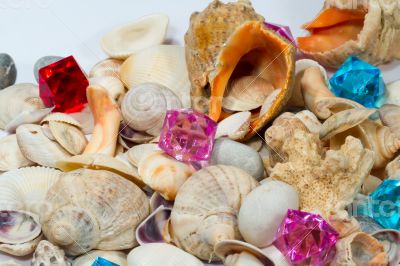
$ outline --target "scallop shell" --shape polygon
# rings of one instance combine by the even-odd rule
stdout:
[[[138,266],[143,265],[154,266],[158,265],[169,266],[183,265],[198,266],[203,266],[204,264],[199,260],[193,256],[174,246],[168,244],[160,243],[153,243],[151,244],[147,244],[136,248],[131,251],[128,256],[128,265],[133,266]]]
[[[400,139],[400,106],[396,105],[386,104],[379,109],[379,113],[382,123],[386,126],[388,126],[393,133],[396,137],[396,138]]]
[[[220,122],[219,121],[218,126],[215,138],[223,137],[227,135],[230,139],[235,140],[243,139],[250,129],[251,113],[252,112],[238,112],[226,118]]]
[[[90,71],[89,76],[90,78],[101,77],[112,77],[119,78],[119,74],[121,65],[122,65],[123,61],[118,60],[114,59],[106,59],[97,63]]]
[[[129,90],[143,83],[158,83],[172,90],[179,98],[184,108],[190,108],[190,83],[188,77],[188,73],[186,65],[184,48],[177,45],[157,45],[134,54],[124,62],[121,67],[120,74],[122,81]]]
[[[53,110],[55,108],[51,107],[53,108],[47,108],[35,110],[30,110],[24,111],[6,125],[4,129],[8,132],[13,133],[15,133],[16,129],[21,125],[26,124],[37,124]]]
[[[89,82],[91,85],[98,85],[106,89],[109,95],[115,102],[119,103],[122,99],[125,93],[125,89],[124,84],[119,80],[121,79],[111,76],[107,76],[103,77],[99,77],[91,78],[90,77]]]
[[[17,138],[15,134],[13,134],[0,139],[0,171],[8,171],[17,169],[22,167],[34,165],[34,163],[24,157],[21,151],[17,142]]]
[[[168,233],[168,221],[170,217],[172,209],[164,206],[160,206],[137,227],[136,232],[136,238],[139,244],[139,245],[143,245],[151,243],[165,243],[164,235]]]
[[[157,144],[142,144],[133,147],[127,151],[127,154],[129,162],[133,164],[134,166],[138,167],[140,161],[154,151],[160,151],[160,149]]]
[[[135,53],[148,47],[160,44],[164,41],[169,21],[169,19],[166,15],[158,14],[145,16],[136,21],[118,27],[114,29],[102,38],[102,47],[105,53],[109,55],[111,58],[120,59],[125,59]]]
[[[28,167],[21,169],[10,171],[1,175],[0,178],[0,210],[23,210],[37,214],[39,214],[40,209],[43,204],[48,191],[58,180],[62,172],[54,169],[42,167]]]
[[[33,266],[71,266],[71,264],[66,257],[64,251],[59,248],[51,243],[45,240],[42,240],[38,245],[33,255],[32,261],[31,264]]]
[[[382,244],[383,244],[385,252],[386,252],[389,258],[389,266],[398,266],[400,263],[400,232],[396,230],[384,229],[385,230],[380,230],[371,234],[371,235],[375,238]]]
[[[101,257],[116,264],[120,266],[127,266],[127,256],[124,252],[114,251],[109,251],[93,250],[79,257],[74,260],[72,265],[75,266],[92,266],[97,257]]]
[[[274,32],[266,28],[263,23],[264,18],[256,13],[249,1],[241,1],[225,4],[219,1],[215,0],[204,11],[193,13],[190,19],[190,25],[185,37],[186,58],[190,79],[192,86],[191,90],[192,106],[196,111],[207,112],[213,120],[218,121],[221,115],[221,109],[226,87],[229,81],[245,76],[257,76],[271,83],[273,87],[282,89],[266,113],[252,121],[251,126],[252,130],[247,134],[246,139],[252,136],[276,116],[284,107],[291,96],[294,77],[294,71],[295,49],[293,45]]]
[[[367,11],[363,22],[359,26],[359,31],[355,34],[355,38],[345,39],[344,43],[341,44],[335,48],[318,51],[305,50],[299,39],[299,46],[301,50],[307,57],[312,58],[325,66],[337,68],[351,55],[356,55],[362,59],[372,64],[378,64],[383,63],[400,58],[400,53],[397,48],[400,37],[400,22],[392,19],[400,14],[400,8],[396,1],[383,1],[375,0],[356,2],[349,0],[326,0],[323,11],[325,11],[330,8],[342,9],[346,10],[359,8]],[[333,17],[332,19],[335,23],[329,24],[329,29],[334,30],[338,24],[343,25],[350,21],[347,19],[335,22]],[[322,46],[322,39],[317,43]],[[342,29],[341,34],[347,31]],[[324,33],[328,35],[333,35],[330,33]],[[313,20],[316,22],[319,20]]]
[[[139,174],[144,183],[154,190],[158,192],[167,200],[174,200],[178,191],[185,182],[195,171],[192,167],[184,163],[178,161],[167,155],[162,151],[155,151],[149,153],[140,160],[138,164],[138,168]]]
[[[11,244],[21,244],[26,243],[33,240],[39,236],[41,232],[41,227],[37,215],[27,212],[23,211],[9,210],[0,210],[0,243]]]
[[[142,220],[149,215],[149,202],[146,196],[137,186],[118,175],[111,172],[99,170],[80,169],[73,172],[65,173],[47,194],[46,203],[41,210],[41,219],[43,232],[48,240],[64,249],[68,255],[80,255],[93,249],[110,250],[122,250],[134,247],[137,243],[133,231]]]
[[[168,88],[162,85],[154,83],[144,83],[131,89],[126,95],[122,103],[121,109],[124,120],[132,129],[139,131],[144,131],[149,134],[156,136],[160,134],[167,110],[178,108],[181,108],[181,103],[178,97]]]
[[[49,121],[49,127],[52,134],[59,144],[72,155],[76,155],[81,154],[84,150],[87,144],[87,140],[85,136],[82,131],[78,128],[72,125],[65,123],[54,121]]]
[[[11,86],[0,91],[0,129],[4,129],[9,123],[15,119],[25,111],[32,111],[39,110],[45,108],[43,103],[39,96],[39,91],[37,86],[33,84],[27,83],[22,83]]]
[[[56,112],[54,113],[52,113],[47,116],[41,121],[41,125],[43,125],[47,123],[50,123],[51,121],[60,122],[72,125],[79,128],[83,128],[82,127],[81,123],[76,120],[75,118],[70,115],[64,113]]]
[[[231,166],[218,165],[204,168],[191,176],[183,185],[178,192],[171,215],[171,226],[174,243],[179,247],[203,260],[213,261],[218,260],[214,253],[214,245],[223,240],[232,240],[241,238],[237,224],[237,216],[244,197],[253,189],[257,186],[257,181],[252,177],[241,169]]]
[[[28,159],[43,166],[54,167],[56,166],[56,161],[63,160],[71,156],[65,149],[57,143],[47,138],[43,132],[41,126],[30,124],[26,124],[28,125],[23,125],[18,128],[16,133],[17,141],[23,155]]]

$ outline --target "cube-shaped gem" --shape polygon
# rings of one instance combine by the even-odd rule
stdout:
[[[89,84],[88,80],[73,56],[70,56],[44,67],[39,70],[39,96],[47,107],[55,107],[52,112],[57,112],[72,113],[81,111],[87,102],[86,94],[86,90]]]

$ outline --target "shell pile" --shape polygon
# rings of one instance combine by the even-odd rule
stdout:
[[[289,258],[278,249],[275,238],[289,209],[318,214],[338,233],[336,248],[327,265],[400,265],[400,231],[384,228],[371,218],[358,216],[350,212],[350,207],[367,198],[388,179],[400,180],[400,80],[387,85],[385,103],[381,108],[369,109],[354,101],[334,96],[328,86],[329,71],[325,67],[337,67],[352,53],[375,65],[400,57],[400,6],[391,1],[369,0],[358,4],[354,10],[346,8],[352,0],[326,0],[323,9],[316,19],[304,26],[311,35],[299,38],[297,47],[267,25],[248,0],[226,3],[214,0],[203,11],[192,13],[184,40],[186,45],[167,44],[169,18],[162,14],[152,14],[113,29],[102,38],[101,46],[109,58],[96,63],[88,73],[87,104],[81,112],[67,114],[54,112],[41,101],[37,84],[15,83],[16,68],[12,73],[2,73],[3,68],[16,66],[10,56],[0,53],[0,128],[5,135],[0,140],[0,252],[16,256],[32,256],[32,266],[90,266],[99,257],[121,266],[161,266],[223,264],[228,266],[291,265]],[[168,127],[170,113],[191,109],[208,115],[214,122],[216,134],[208,161],[189,162],[172,155],[165,145],[165,131],[177,132],[176,128]],[[196,140],[194,121],[185,121],[193,138],[176,138],[173,144],[180,147]],[[45,56],[35,64],[35,76],[39,68],[61,57]],[[296,53],[301,51],[311,59],[296,60]]]

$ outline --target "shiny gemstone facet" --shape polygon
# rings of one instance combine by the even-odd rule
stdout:
[[[330,88],[336,96],[349,99],[357,102],[369,108],[379,108],[383,103],[385,91],[385,86],[380,69],[354,56],[350,56],[343,64],[330,80]]]
[[[294,210],[289,210],[278,231],[275,240],[273,244],[278,248],[293,265],[306,265],[319,266],[328,265],[335,255],[336,250],[335,246],[338,239],[339,235],[320,215]]]
[[[101,257],[97,257],[97,259],[93,262],[92,266],[119,266],[119,265],[112,262]]]
[[[159,147],[166,152],[166,153],[180,161],[188,162],[199,161],[205,161],[209,159],[213,148],[217,125],[214,121],[204,114],[198,113],[188,109],[184,109],[180,110],[169,110],[166,115],[160,137]]]
[[[89,84],[89,83],[85,75],[72,55],[40,69],[39,72],[39,91],[40,97],[48,108],[54,106],[53,112],[57,112],[72,113],[81,111],[87,102],[86,94],[86,90]]]
[[[296,45],[296,43],[295,39],[292,34],[290,28],[287,26],[282,25],[268,22],[264,22],[264,23],[267,27],[286,39],[294,45]]]

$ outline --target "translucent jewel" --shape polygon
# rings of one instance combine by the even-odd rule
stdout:
[[[101,257],[97,257],[97,259],[93,262],[92,266],[119,266],[119,265],[112,262]]]

